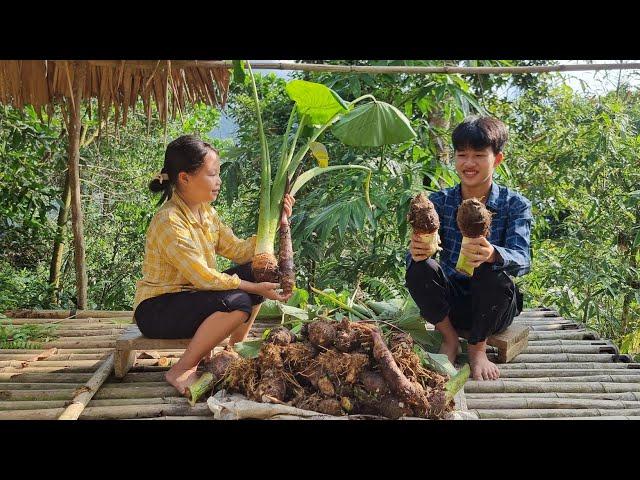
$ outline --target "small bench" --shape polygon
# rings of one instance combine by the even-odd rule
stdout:
[[[134,364],[137,356],[137,350],[159,350],[186,349],[191,339],[152,339],[144,337],[136,325],[132,325],[116,340],[114,369],[116,378],[123,378]]]
[[[487,340],[487,345],[498,348],[498,354],[497,363],[509,363],[512,359],[523,351],[528,346],[529,327],[525,325],[512,324],[503,332],[490,336]],[[461,336],[466,339],[468,338],[468,331],[460,331]]]

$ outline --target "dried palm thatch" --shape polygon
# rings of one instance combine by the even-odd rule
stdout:
[[[97,99],[99,124],[109,119],[112,105],[114,112],[112,119],[117,127],[120,122],[125,126],[129,107],[135,108],[140,96],[149,122],[152,114],[152,102],[156,104],[160,119],[165,125],[170,111],[172,118],[184,108],[185,102],[203,102],[211,106],[222,106],[226,103],[230,76],[229,67],[222,65],[206,65],[196,62],[180,62],[173,66],[171,61],[159,61],[21,60],[0,60],[0,103],[8,104],[21,109],[26,105],[32,105],[40,117],[45,109],[50,117],[54,114],[54,105],[60,103],[69,140],[68,174],[71,193],[71,205],[77,292],[77,305],[79,309],[87,309],[87,279],[82,207],[80,197],[80,168],[79,161],[80,135],[82,124],[81,111],[84,100]],[[86,102],[91,115],[91,102]]]
[[[51,114],[55,103],[63,103],[67,100],[71,108],[75,109],[75,96],[72,92],[75,77],[82,69],[86,79],[81,89],[81,101],[93,98],[98,99],[98,119],[108,119],[112,105],[114,109],[113,123],[126,125],[128,110],[135,107],[139,96],[142,100],[147,118],[151,118],[152,102],[156,104],[161,122],[166,122],[169,114],[172,118],[183,110],[186,102],[201,102],[213,106],[224,106],[227,99],[230,75],[229,66],[203,66],[195,62],[173,62],[169,60],[145,61],[115,60],[92,61],[38,60],[0,60],[0,103],[9,104],[21,109],[24,105],[32,105],[39,114],[45,109]]]

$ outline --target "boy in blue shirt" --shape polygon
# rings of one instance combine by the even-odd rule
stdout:
[[[493,181],[493,173],[504,157],[503,151],[508,135],[506,126],[496,118],[473,116],[464,120],[452,133],[456,170],[461,181],[456,186],[432,193],[430,197],[440,218],[441,250],[438,263],[432,256],[437,252],[428,244],[420,241],[419,236],[412,235],[406,275],[407,286],[423,317],[443,335],[441,350],[453,363],[458,352],[461,333],[468,333],[468,352],[473,378],[479,380],[496,380],[499,376],[499,369],[486,356],[486,339],[493,334],[504,331],[522,310],[522,297],[511,277],[527,274],[530,269],[530,232],[532,219],[531,202],[520,194]],[[480,199],[492,214],[490,236],[473,239],[461,249],[475,269],[471,278],[455,270],[461,247],[462,236],[456,221],[456,212],[462,201],[474,197]]]

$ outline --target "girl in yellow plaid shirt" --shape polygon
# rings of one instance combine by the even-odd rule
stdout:
[[[150,184],[150,190],[163,193],[162,200],[167,200],[154,216],[147,230],[142,280],[138,281],[134,303],[134,318],[143,335],[149,338],[192,338],[182,357],[166,374],[166,379],[182,394],[197,379],[196,368],[201,359],[209,355],[212,349],[228,337],[231,344],[242,341],[246,338],[264,298],[283,301],[289,299],[278,292],[279,284],[266,282],[256,283],[252,274],[250,261],[255,250],[255,235],[242,241],[223,223],[210,203],[216,200],[221,186],[219,153],[212,146],[191,135],[184,135],[167,145],[163,170]],[[216,265],[216,253],[226,257],[239,265],[223,272],[218,271]],[[284,204],[285,215],[290,216],[295,200],[287,194]]]

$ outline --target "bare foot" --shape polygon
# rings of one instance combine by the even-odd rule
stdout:
[[[460,344],[459,340],[457,336],[448,338],[444,337],[440,348],[439,353],[446,354],[450,362],[453,364],[459,352]]]
[[[474,345],[468,344],[468,352],[471,369],[472,378],[476,380],[495,380],[499,378],[500,374],[498,367],[492,362],[488,358],[486,354],[486,341],[482,341]]]
[[[185,395],[186,389],[188,387],[198,380],[198,376],[196,372],[197,367],[193,367],[188,370],[176,370],[175,366],[165,373],[165,377],[166,381],[176,388],[181,395]]]

